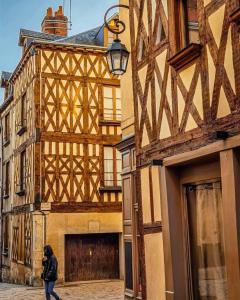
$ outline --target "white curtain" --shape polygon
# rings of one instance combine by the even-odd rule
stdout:
[[[188,194],[189,224],[190,237],[190,241],[192,268],[193,286],[194,292],[194,300],[228,300],[228,294],[224,253],[223,234],[222,211],[222,205],[221,186],[219,181],[215,183],[196,185]]]

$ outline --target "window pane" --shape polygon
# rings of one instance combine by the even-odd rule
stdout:
[[[104,87],[104,97],[112,98],[113,96],[113,91],[111,87]]]
[[[113,172],[113,160],[105,160],[104,163],[104,171],[107,172]]]
[[[116,98],[120,99],[121,97],[121,92],[120,88],[116,88]]]
[[[112,98],[104,98],[104,109],[110,109],[112,112],[113,106],[113,102]]]
[[[117,98],[116,101],[116,108],[119,110],[121,110],[121,99]]]
[[[111,147],[104,147],[104,159],[113,159],[113,148]]]

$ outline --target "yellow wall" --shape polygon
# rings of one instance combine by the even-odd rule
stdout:
[[[64,281],[64,262],[65,234],[76,234],[99,233],[122,233],[122,213],[50,213],[47,217],[47,228],[46,243],[52,245],[54,252],[58,259],[59,265],[59,281]],[[120,267],[120,273],[122,278],[122,271]],[[120,249],[120,258],[121,256],[121,246]]]
[[[146,278],[147,300],[165,300],[165,284],[164,265],[163,244],[162,233],[155,233],[153,234],[149,234],[144,236],[145,252]]]
[[[125,74],[121,76],[121,87],[122,109],[122,132],[123,138],[134,133],[134,111],[133,96],[132,77],[131,54],[130,55],[127,70]],[[127,24],[125,32],[120,36],[122,43],[126,46],[129,51],[131,51],[130,30],[130,26],[128,26],[129,22],[129,10],[125,8],[120,8],[120,15],[119,13],[120,20]],[[129,5],[129,0],[119,0],[120,4]]]

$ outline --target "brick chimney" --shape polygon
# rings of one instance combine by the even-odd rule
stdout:
[[[43,20],[41,25],[42,27],[42,32],[45,33],[59,35],[65,37],[67,36],[68,32],[68,19],[67,17],[63,15],[63,10],[62,6],[59,6],[58,10],[55,13],[53,17],[53,11],[51,7],[48,8],[47,11],[46,15]]]

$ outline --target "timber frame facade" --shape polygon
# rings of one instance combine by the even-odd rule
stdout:
[[[129,197],[129,187],[124,188],[125,173],[123,168],[123,201],[136,201],[124,205],[124,221],[135,211],[139,215],[133,222],[133,238],[131,247],[125,242],[125,277],[129,282],[125,283],[126,298],[147,300],[228,299],[240,299],[240,269],[239,265],[240,251],[239,235],[240,213],[239,209],[240,193],[239,185],[240,171],[240,89],[240,56],[239,27],[240,5],[238,0],[196,0],[192,1],[158,0],[123,0],[119,3],[130,4],[129,19],[125,19],[130,30],[130,39],[125,35],[122,41],[127,43],[131,40],[131,63],[134,109],[136,162],[135,185],[132,189],[133,197]],[[132,284],[138,276],[139,270],[134,261],[136,249],[136,238],[139,233],[140,238],[137,249],[140,260],[141,290],[139,294],[139,284]],[[122,152],[123,163],[129,161],[125,156],[127,146],[129,151],[132,146],[124,138],[119,147]],[[129,235],[129,227],[124,225],[124,236]],[[121,89],[125,90],[124,74]],[[204,210],[205,204],[208,209]]]
[[[67,277],[77,281],[77,276],[66,274],[67,249],[64,247],[73,240],[75,235],[112,234],[118,238],[116,250],[116,260],[119,264],[116,268],[115,275],[120,270],[122,219],[122,210],[120,170],[120,156],[114,145],[121,140],[121,100],[119,79],[109,74],[105,57],[106,47],[87,42],[80,44],[68,42],[49,41],[50,38],[55,39],[54,35],[41,33],[40,38],[33,39],[31,35],[37,34],[26,30],[21,30],[20,43],[24,48],[23,56],[15,70],[3,87],[6,88],[7,84],[13,86],[11,98],[7,97],[1,107],[2,174],[1,179],[2,193],[1,197],[2,211],[2,263],[1,267],[3,280],[22,284],[37,285],[41,284],[41,280],[43,248],[44,244],[51,244],[59,261],[59,281],[64,281]],[[100,38],[107,40],[105,27],[103,26],[93,34],[100,32]],[[68,272],[72,271],[69,265]]]

